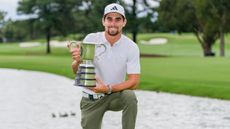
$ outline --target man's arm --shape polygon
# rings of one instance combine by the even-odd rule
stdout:
[[[138,74],[128,74],[128,79],[126,81],[119,84],[111,85],[112,89],[112,92],[118,92],[123,90],[128,89],[134,90],[138,88],[137,87],[139,83],[140,75]]]
[[[117,92],[122,91],[128,89],[135,90],[137,87],[139,83],[140,75],[141,74],[128,74],[128,78],[125,82],[119,83],[121,84],[110,85],[112,92]],[[93,88],[90,89],[97,93],[107,93],[109,92],[109,88],[106,84],[105,85],[103,81],[98,78],[97,77],[98,86],[97,86]]]
[[[76,74],[78,69],[78,67],[80,63],[77,62],[79,61],[74,60],[72,63],[72,70],[74,74]]]

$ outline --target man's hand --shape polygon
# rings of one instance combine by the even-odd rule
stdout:
[[[81,59],[81,53],[80,46],[80,42],[75,43],[77,44],[73,43],[71,44],[70,42],[67,46],[69,49],[72,55],[72,59],[79,63],[80,63]]]
[[[96,87],[92,88],[90,88],[91,90],[97,93],[108,93],[109,89],[110,88],[106,85],[105,84],[102,80],[96,77],[97,85]]]

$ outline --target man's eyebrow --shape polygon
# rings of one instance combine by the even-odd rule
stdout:
[[[123,17],[120,16],[116,16],[118,17],[115,17],[115,19],[118,19],[119,17],[119,19]],[[107,16],[107,18],[114,18],[112,16]]]
[[[111,16],[107,16],[106,18],[113,18]]]
[[[117,17],[114,19],[122,19],[122,17]]]
[[[116,20],[120,20],[125,18],[121,16],[106,16],[105,19],[112,20],[112,19]]]

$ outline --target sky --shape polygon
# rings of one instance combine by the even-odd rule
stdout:
[[[2,10],[6,12],[7,12],[6,19],[10,18],[14,20],[17,19],[23,18],[23,16],[21,16],[17,15],[16,8],[17,10],[17,5],[19,4],[17,4],[19,0],[0,0],[0,10]]]
[[[21,15],[17,15],[17,12],[16,12],[18,4],[18,1],[21,1],[19,0],[0,0],[0,10],[2,10],[6,12],[7,12],[6,18],[4,19],[8,19],[11,18],[13,20],[22,19],[27,17]],[[130,1],[132,0],[125,0],[128,4],[129,2]],[[151,2],[151,4],[155,5],[155,2]]]

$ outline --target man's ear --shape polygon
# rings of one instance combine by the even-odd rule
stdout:
[[[104,18],[103,16],[102,21],[103,26],[105,26],[104,23]]]
[[[123,27],[125,27],[127,23],[127,21],[128,20],[124,19]]]

